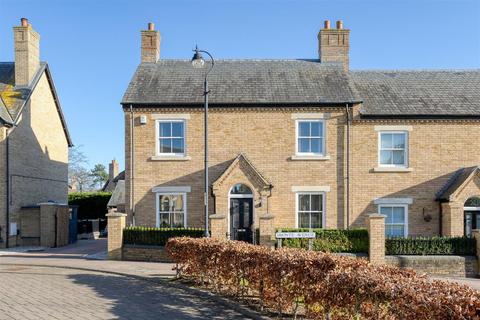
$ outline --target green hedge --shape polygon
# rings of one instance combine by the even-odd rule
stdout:
[[[476,246],[475,239],[466,237],[432,237],[428,238],[424,237],[419,237],[415,238],[386,238],[386,254],[389,255],[476,255]]]
[[[141,227],[128,227],[124,229],[123,234],[123,240],[124,244],[133,245],[145,245],[164,246],[170,238],[179,237],[183,236],[188,237],[199,238],[204,236],[204,229],[196,228],[163,228]]]
[[[335,252],[360,253],[368,253],[368,233],[366,229],[353,229],[347,230],[325,229],[312,229],[312,231],[316,233],[316,237],[313,241],[312,247],[314,251]],[[296,248],[308,248],[308,239],[282,239],[282,246]],[[311,230],[307,228],[282,228],[277,230],[277,232],[308,232]]]
[[[107,205],[109,200],[111,196],[111,192],[77,192],[68,194],[68,201],[69,205],[78,205],[78,220],[87,219],[92,219],[105,218],[105,214],[107,213]]]

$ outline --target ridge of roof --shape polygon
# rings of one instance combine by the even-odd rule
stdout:
[[[421,69],[351,69],[350,68],[349,73],[391,73],[393,72],[398,73],[402,73],[431,72],[436,72],[440,73],[443,72],[447,73],[464,72],[480,72],[480,68],[462,69],[425,69],[419,68]]]

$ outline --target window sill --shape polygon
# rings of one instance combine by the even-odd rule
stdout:
[[[375,167],[374,169],[373,167],[373,172],[390,172],[397,173],[412,172],[413,170],[413,168],[401,167]]]
[[[150,160],[155,161],[186,161],[191,160],[191,157],[189,156],[152,156],[151,155]]]
[[[289,158],[292,160],[299,161],[305,160],[310,161],[323,161],[330,160],[330,155],[293,155]]]

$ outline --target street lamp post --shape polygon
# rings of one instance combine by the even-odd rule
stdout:
[[[208,85],[208,76],[214,66],[214,60],[211,54],[204,50],[199,50],[197,46],[196,47],[191,61],[193,68],[201,68],[205,65],[205,61],[202,56],[202,52],[206,54],[211,58],[211,64],[209,69],[206,73],[204,79],[204,93],[203,91],[204,99],[204,189],[204,204],[205,226],[205,237],[209,237],[208,218],[208,195],[209,189],[208,176],[208,96],[209,92]]]

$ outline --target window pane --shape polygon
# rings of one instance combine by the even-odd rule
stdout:
[[[172,153],[184,153],[184,142],[183,138],[176,138],[172,139]]]
[[[311,141],[311,152],[316,153],[322,153],[322,139],[320,138],[312,138]]]
[[[310,136],[310,122],[299,122],[299,136],[308,137]]]
[[[405,164],[405,162],[404,151],[395,150],[394,152],[393,150],[393,164],[396,164],[401,165]]]
[[[310,145],[309,140],[311,139],[305,138],[300,138],[298,142],[298,146],[299,150],[297,151],[302,152],[310,152]]]
[[[167,195],[161,195],[160,197],[159,210],[163,212],[167,212],[170,211],[170,197]]]
[[[311,211],[321,211],[322,206],[321,205],[322,196],[317,194],[318,195],[311,195]]]
[[[311,136],[315,136],[316,137],[321,136],[321,132],[322,124],[321,122],[311,122]]]
[[[310,195],[306,194],[300,194],[299,197],[299,211],[310,211]]]
[[[184,207],[183,195],[173,195],[171,196],[172,200],[172,210],[175,211],[183,211]]]
[[[321,215],[322,217],[321,213],[311,213],[311,228],[321,228],[322,226]]]
[[[169,122],[160,122],[160,137],[171,137],[171,123]]]
[[[386,236],[391,237],[403,237],[404,235],[404,226],[394,225],[389,225],[391,226],[386,226]]]
[[[381,151],[380,154],[380,164],[392,164],[392,151]]]
[[[381,136],[381,149],[390,148],[392,148],[392,134],[386,133],[382,133]]]
[[[182,122],[173,122],[172,125],[172,136],[177,137],[183,137],[184,130],[183,129],[184,123]]]
[[[298,225],[299,223],[299,228],[309,228],[309,214],[304,212],[299,212],[299,218]]]
[[[160,217],[159,226],[163,228],[170,227],[169,214],[170,213],[160,213],[159,217],[159,219]]]
[[[171,142],[172,142],[171,139],[160,139],[160,153],[172,153]]]
[[[393,147],[399,149],[404,149],[405,147],[405,134],[394,134],[393,137]]]
[[[402,207],[395,207],[393,208],[392,209],[392,223],[398,223],[402,224],[405,222],[404,219],[404,208]]]
[[[384,215],[386,216],[385,221],[385,223],[392,223],[392,207],[380,207],[380,214]]]
[[[184,213],[182,212],[175,212],[177,213],[172,213],[172,217],[173,219],[172,223],[172,227],[177,228],[185,227],[184,226]]]

